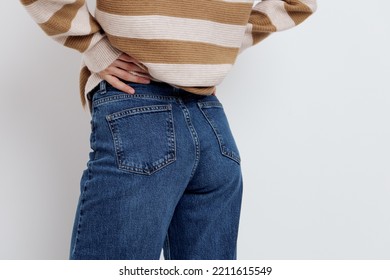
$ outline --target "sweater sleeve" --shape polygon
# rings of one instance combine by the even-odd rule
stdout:
[[[255,45],[267,37],[272,33],[289,29],[298,25],[315,12],[317,8],[316,0],[264,0],[254,5],[252,9],[246,28],[244,37],[240,48],[239,53],[251,46]]]
[[[89,11],[85,0],[19,0],[33,19],[47,35],[64,46],[74,49],[82,53],[84,62],[90,71],[97,73],[103,70],[119,57],[122,52],[112,46],[109,41],[103,30],[99,24]]]

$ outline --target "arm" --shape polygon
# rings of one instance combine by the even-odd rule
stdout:
[[[264,0],[261,2],[256,4],[252,9],[246,29],[242,44],[238,53],[240,53],[247,48],[255,45],[267,37],[272,33],[289,29],[296,26],[302,22],[308,17],[315,12],[317,7],[316,0]]]
[[[74,49],[82,53],[85,64],[91,72],[97,73],[105,69],[114,61],[119,57],[122,52],[116,49],[111,45],[102,29],[98,23],[88,10],[85,0],[19,0],[30,15],[46,34],[64,46]]]

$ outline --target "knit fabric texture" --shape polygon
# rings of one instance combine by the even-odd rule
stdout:
[[[102,81],[98,73],[108,67],[123,53],[130,55],[141,63],[137,65],[147,71],[149,75],[142,75],[156,81],[162,81],[195,94],[208,95],[213,93],[217,85],[221,83],[234,64],[239,54],[244,50],[255,45],[273,33],[291,28],[298,25],[315,12],[317,7],[316,0],[264,0],[260,2],[251,0],[105,0],[97,0],[94,16],[90,11],[85,0],[19,0],[30,15],[46,34],[61,44],[79,51],[82,55],[79,80],[81,104],[85,110],[87,102],[91,112],[91,103],[86,97],[87,93]]]

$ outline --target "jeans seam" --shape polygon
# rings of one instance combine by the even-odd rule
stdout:
[[[195,153],[195,160],[193,168],[190,176],[189,181],[193,178],[196,169],[200,160],[200,149],[198,136],[196,131],[192,123],[189,111],[182,100],[179,97],[178,101],[182,107],[182,111],[185,117],[187,127],[189,128],[196,150]]]
[[[81,196],[80,206],[79,213],[79,218],[77,224],[77,228],[74,245],[72,251],[72,256],[74,256],[76,251],[77,244],[79,243],[79,238],[81,230],[81,228],[83,213],[84,203],[86,199],[85,197],[86,195],[88,183],[90,182],[92,176],[91,175],[91,164],[89,160],[88,165],[88,178],[84,184],[83,186],[83,190]]]
[[[167,243],[165,247],[167,250],[167,260],[171,260],[171,251],[169,237],[169,231],[168,229],[166,239],[166,243]]]

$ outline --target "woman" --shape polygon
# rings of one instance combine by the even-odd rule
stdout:
[[[91,15],[84,0],[20,0],[25,8],[46,33],[63,45],[80,51],[83,56],[80,73],[80,95],[83,108],[88,103],[91,119],[90,153],[87,167],[83,172],[80,184],[80,195],[74,222],[69,259],[159,259],[162,248],[166,259],[237,259],[237,241],[243,186],[240,155],[222,105],[215,95],[216,85],[220,83],[232,67],[238,55],[245,49],[256,44],[273,32],[284,30],[300,24],[317,9],[315,0],[265,0],[253,6],[253,1],[200,0],[196,1],[156,0],[97,0],[95,18]]]

